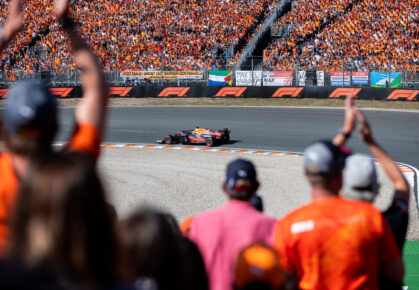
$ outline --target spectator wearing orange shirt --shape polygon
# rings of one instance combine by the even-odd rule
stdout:
[[[361,201],[346,200],[338,196],[342,186],[342,171],[344,167],[346,155],[343,149],[334,145],[331,141],[317,141],[306,148],[304,162],[305,174],[311,186],[312,201],[288,214],[277,222],[275,230],[274,245],[278,252],[283,266],[295,276],[301,289],[378,289],[378,274],[382,275],[392,281],[403,281],[404,267],[400,253],[390,228],[377,208],[369,203]],[[345,121],[341,138],[345,138],[354,129],[356,110],[349,106],[345,116]]]

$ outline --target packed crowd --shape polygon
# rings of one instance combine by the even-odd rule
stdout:
[[[180,70],[199,70],[228,64],[228,59],[234,59],[234,51],[242,38],[261,20],[259,17],[275,7],[276,0],[240,1],[201,0],[187,1],[183,0],[161,1],[147,1],[129,0],[103,1],[74,1],[73,15],[79,29],[100,58],[106,71],[110,71],[130,69],[135,70],[157,70],[161,69]],[[51,70],[57,72],[65,72],[75,67],[69,51],[69,45],[58,24],[51,17],[51,0],[27,1],[25,9],[30,15],[26,20],[28,30],[21,34],[27,37],[32,30],[41,38],[36,45],[36,56],[27,55],[6,69],[20,70],[30,72],[37,70]],[[15,46],[9,50],[19,50],[31,40],[18,39]],[[9,2],[4,2],[0,7],[3,18]],[[11,56],[8,51],[1,56]],[[49,28],[47,32],[41,33],[45,28]]]
[[[257,31],[257,24],[277,6],[278,0],[238,1],[199,0],[147,1],[129,0],[75,2],[72,13],[78,27],[99,57],[106,71],[135,70],[191,70],[214,69],[234,65],[240,56],[236,46],[244,39],[251,39],[250,31]],[[419,59],[418,50],[417,6],[414,1],[348,0],[331,1],[295,0],[292,4],[293,9],[277,21],[275,29],[284,32],[283,36],[268,47],[263,55],[265,68],[274,70],[317,69],[328,71],[341,70],[343,65],[349,69],[360,70],[380,70],[417,71]],[[39,0],[24,2],[26,27],[0,56],[0,69],[5,72],[8,79],[14,79],[17,72],[27,74],[46,70],[62,73],[73,71],[75,67],[68,43],[59,24],[50,16],[53,8],[51,0]],[[0,19],[5,19],[10,1],[3,1],[0,5]]]
[[[36,65],[36,57],[32,56],[29,50],[29,44],[34,41],[48,29],[49,23],[53,20],[52,13],[53,7],[50,0],[43,0],[41,1],[26,1],[23,4],[25,11],[25,22],[31,25],[26,25],[23,31],[17,35],[13,42],[0,56],[0,69],[9,73],[12,70],[19,70],[31,73],[39,69]],[[0,22],[3,23],[6,18],[8,10],[10,5],[10,1],[2,1],[0,4]]]
[[[292,70],[298,67],[305,69],[315,69],[327,71],[339,71],[344,67],[355,70],[368,70],[418,71],[419,62],[418,7],[416,1],[388,1],[374,0],[352,1],[332,1],[332,5],[326,1],[309,0],[307,1],[298,1],[294,9],[277,23],[277,29],[285,27],[290,30],[288,35],[287,33],[265,51],[265,66],[281,70]],[[322,23],[327,24],[320,30]],[[306,7],[310,7],[307,13]],[[315,10],[314,14],[311,9]]]
[[[309,289],[401,289],[404,275],[404,266],[401,256],[408,223],[409,185],[396,163],[376,142],[367,119],[358,109],[352,96],[346,98],[343,129],[331,140],[317,141],[305,148],[304,171],[311,188],[312,201],[277,220],[263,213],[263,199],[256,194],[260,185],[256,168],[249,160],[237,159],[228,164],[222,189],[228,200],[221,208],[200,213],[186,219],[179,225],[171,214],[143,207],[121,221],[106,197],[106,189],[96,169],[106,122],[108,89],[102,68],[92,49],[80,36],[69,13],[69,0],[56,0],[54,12],[68,39],[75,62],[81,74],[83,97],[75,111],[75,129],[69,143],[59,152],[53,150],[52,142],[58,129],[57,103],[46,87],[35,83],[20,83],[13,86],[8,93],[2,123],[2,133],[7,147],[0,155],[0,289],[129,289],[146,290],[171,289],[252,290]],[[345,145],[356,127],[358,121],[360,137],[380,163],[395,188],[390,208],[381,213],[372,203],[380,190],[374,162],[367,156],[352,153]],[[14,0],[0,43],[0,51],[6,48],[23,25],[21,0]]]

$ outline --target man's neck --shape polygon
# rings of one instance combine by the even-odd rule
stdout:
[[[25,176],[26,173],[28,168],[29,163],[29,159],[28,156],[15,154],[12,153],[11,155],[12,163],[15,173],[16,174],[18,178]]]
[[[334,197],[338,197],[339,196],[338,192],[332,191],[334,190],[319,188],[312,188],[312,200],[320,200],[322,199]]]

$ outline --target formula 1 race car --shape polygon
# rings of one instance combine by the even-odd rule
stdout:
[[[211,147],[211,146],[220,145],[224,144],[229,143],[231,130],[227,128],[220,130],[214,130],[197,127],[193,130],[187,130],[178,132],[173,135],[169,135],[165,137],[161,140],[157,140],[157,143],[164,144],[181,144],[185,145],[194,144],[204,144]]]

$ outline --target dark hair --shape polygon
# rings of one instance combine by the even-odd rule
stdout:
[[[181,290],[208,289],[201,285],[207,285],[205,270],[199,252],[183,238],[180,229],[172,215],[150,208],[142,208],[137,210],[122,222],[122,228],[127,246],[127,256],[129,265],[133,272],[132,274],[137,278],[146,277],[151,278],[156,281],[160,289],[177,289]],[[202,271],[196,275],[192,275],[189,271],[193,270],[195,274],[199,269],[199,261],[201,261],[201,267]],[[191,267],[191,263],[195,263],[197,261],[197,267]]]
[[[108,204],[105,199],[104,189],[95,168],[94,161],[85,155],[74,153],[54,153],[33,162],[26,178],[21,184],[11,225],[11,254],[21,259],[27,264],[38,264],[45,263],[50,265],[66,278],[73,282],[87,285],[94,288],[99,288],[115,280],[117,276],[118,267],[119,247],[114,220]]]
[[[42,135],[36,138],[25,138],[25,136],[21,134],[11,134],[3,133],[3,137],[8,149],[12,152],[19,155],[28,155],[43,154],[51,151],[52,142],[57,130],[58,124],[54,121],[56,125],[54,128],[50,130],[46,133],[42,132]]]
[[[237,200],[246,201],[250,201],[255,194],[258,188],[259,188],[259,183],[257,182],[258,181],[254,182],[247,180],[240,179],[236,181],[236,185],[246,187],[248,188],[244,190],[240,190],[230,189],[226,184],[225,187],[225,191],[230,198]]]

